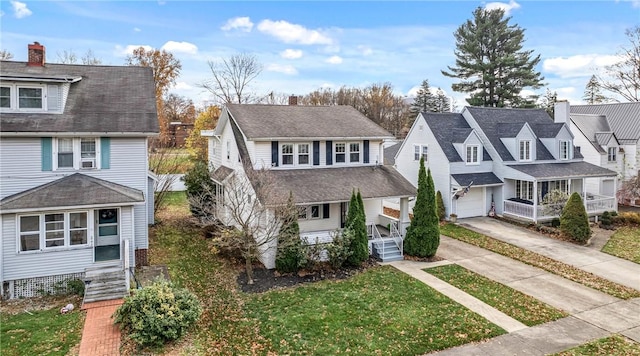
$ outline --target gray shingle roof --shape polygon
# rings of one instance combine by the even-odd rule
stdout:
[[[472,129],[470,127],[464,118],[461,113],[439,113],[423,112],[421,114],[427,124],[444,152],[449,162],[462,162],[462,159],[456,150],[452,143],[456,142],[460,140],[460,135],[465,135],[463,140],[467,138],[469,133],[467,131]]]
[[[217,182],[220,183],[222,182],[231,175],[234,171],[234,170],[230,168],[223,165],[214,170],[215,171],[211,173],[211,178]]]
[[[588,105],[574,105],[570,106],[570,110],[571,114],[581,114],[604,115],[612,130],[596,130],[599,131],[613,131],[618,139],[622,143],[636,143],[640,138],[640,102],[631,102],[629,103],[619,103]]]
[[[592,145],[598,152],[602,154],[606,153],[597,141],[596,136],[596,132],[610,132],[612,131],[606,118],[604,115],[579,114],[571,113],[571,120],[578,130],[590,141]]]
[[[395,163],[395,157],[400,148],[403,142],[399,142],[395,144],[384,148],[384,164],[387,165],[394,165]]]
[[[516,137],[518,133],[523,129],[524,123],[508,123],[504,122],[506,123],[500,123],[497,125],[499,132],[500,137],[511,138]]]
[[[54,132],[135,133],[154,134],[158,132],[157,113],[152,69],[145,67],[123,66],[47,64],[43,67],[27,67],[25,62],[3,61],[0,64],[0,75],[9,80],[11,76],[50,78],[63,77],[75,78],[79,77],[83,79],[71,84],[66,105],[62,114],[33,113],[9,113],[3,112],[0,116],[0,132]]]
[[[333,138],[394,138],[391,134],[350,106],[309,106],[287,105],[263,105],[227,104],[227,108],[247,139],[310,138],[320,137]]]
[[[564,178],[575,177],[614,177],[618,173],[583,161],[581,162],[558,163],[538,164],[514,165],[507,166],[538,179]]]
[[[564,125],[563,123],[546,123],[544,124],[535,124],[531,125],[532,129],[536,134],[538,138],[555,138]]]
[[[524,109],[502,108],[466,107],[465,109],[469,111],[500,156],[503,161],[513,161],[515,160],[499,138],[504,137],[512,137],[516,136],[503,136],[502,131],[506,123],[510,123],[509,127],[513,130],[520,124],[520,128],[524,123],[528,123],[537,137],[548,137],[548,134],[554,130],[559,130],[558,124],[555,124],[544,109]],[[536,152],[537,160],[554,160],[553,156],[546,148],[538,138],[535,143],[537,148]]]
[[[143,192],[132,188],[79,173],[76,173],[65,177],[4,198],[0,202],[0,209],[4,212],[16,210],[43,209],[60,207],[105,205],[109,204],[120,205],[129,205],[145,201]]]
[[[366,166],[362,167],[351,167],[285,170],[271,170],[276,182],[276,190],[284,196],[288,196],[289,191],[293,192],[296,203],[301,204],[348,201],[351,196],[353,189],[360,190],[363,199],[389,197],[404,197],[415,196],[416,192],[415,187],[393,168],[388,166]]]
[[[494,185],[504,183],[492,172],[486,172],[482,173],[455,174],[451,175],[460,186],[467,186],[471,184],[474,186]]]

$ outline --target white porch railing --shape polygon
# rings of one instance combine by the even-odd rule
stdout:
[[[617,201],[615,197],[611,197],[593,194],[588,193],[586,198],[585,205],[587,213],[601,213],[607,211],[615,210]]]
[[[506,200],[502,202],[504,203],[503,209],[504,213],[514,215],[520,217],[532,219],[534,218],[534,206],[528,204]]]
[[[129,291],[130,287],[130,279],[129,275],[130,269],[130,240],[128,239],[124,239],[123,250],[124,264],[125,278],[126,286],[126,290]]]
[[[549,220],[560,216],[560,214],[565,204],[540,204],[536,206],[534,205],[506,200],[503,203],[503,213],[536,221],[541,220]],[[587,193],[587,197],[584,201],[585,209],[588,214],[598,214],[607,211],[615,210],[616,206],[616,198],[614,197],[604,196],[595,194]]]
[[[398,247],[400,251],[400,254],[403,255],[403,238],[398,230],[398,229],[397,221],[395,224],[391,224],[391,228],[390,230],[391,236]]]
[[[375,224],[368,225],[368,227],[370,227],[371,233],[371,237],[373,241],[379,241],[382,249],[382,253],[383,257],[385,254],[385,250],[384,241],[382,237]],[[372,251],[370,251],[371,255]]]

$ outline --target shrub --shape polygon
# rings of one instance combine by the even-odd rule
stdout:
[[[600,220],[601,224],[604,226],[608,226],[612,225],[612,217],[610,213],[611,212],[606,211],[601,215]]]
[[[404,243],[404,252],[410,256],[423,257],[433,257],[436,253],[440,241],[439,236],[440,235],[437,211],[434,185],[430,170],[426,174],[424,164],[424,159],[421,157],[416,202],[413,211],[413,218],[407,232]]]
[[[354,238],[354,231],[348,228],[341,231],[335,231],[332,242],[325,245],[329,264],[335,269],[341,268],[353,253],[351,249],[352,241]],[[368,253],[368,246],[367,251]]]
[[[200,208],[214,203],[215,199],[215,183],[211,180],[210,171],[207,162],[199,160],[193,166],[182,178],[185,184],[187,198],[190,204],[190,210],[193,216],[199,218],[205,217],[208,214]],[[198,204],[192,204],[193,200],[198,201]]]
[[[560,218],[556,217],[551,220],[551,226],[555,228],[559,227],[560,225]]]
[[[446,213],[442,195],[440,191],[437,191],[436,195],[437,211],[439,221],[444,221],[445,219]]]
[[[640,213],[630,212],[621,212],[613,219],[615,223],[626,225],[640,225]]]
[[[278,237],[278,245],[276,255],[276,270],[282,273],[291,273],[296,272],[305,265],[306,261],[305,256],[305,247],[300,237],[300,231],[298,221],[298,213],[293,200],[293,195],[290,194],[285,213],[283,215],[283,223],[280,229]]]
[[[346,230],[350,230],[350,235],[348,239],[350,253],[347,258],[346,263],[351,266],[359,266],[369,257],[368,246],[368,236],[366,224],[366,219],[362,197],[359,191],[357,194],[353,191],[350,203],[348,213],[345,224]]]
[[[570,197],[562,212],[560,219],[560,230],[565,236],[575,241],[582,243],[586,242],[589,238],[591,234],[588,218],[584,205],[580,196],[576,191]]]
[[[114,313],[115,323],[120,324],[120,328],[135,342],[141,346],[159,346],[168,341],[175,340],[182,336],[192,324],[198,320],[202,312],[199,301],[192,293],[185,289],[174,287],[172,283],[162,279],[157,279],[152,284],[137,291],[131,296],[125,298],[125,302]]]

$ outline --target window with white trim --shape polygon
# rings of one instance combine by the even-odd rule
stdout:
[[[18,109],[38,110],[42,110],[44,107],[44,92],[42,87],[24,87],[18,86]]]
[[[570,159],[570,141],[562,140],[560,141],[559,142],[559,158],[562,160],[566,160]]]
[[[230,159],[231,147],[231,142],[232,141],[228,140],[226,142],[226,155],[228,161]]]
[[[479,164],[479,145],[467,145],[466,148],[466,163],[469,164]]]
[[[310,162],[310,145],[306,143],[302,144],[296,144],[298,161],[297,163],[300,165],[308,165]]]
[[[562,191],[563,192],[568,193],[568,181],[566,180],[556,180],[554,181],[549,181],[548,183],[548,187],[549,191],[556,190]]]
[[[516,198],[533,201],[533,182],[527,181],[516,180]]]
[[[282,144],[281,149],[282,166],[289,165],[293,165],[294,163],[294,144],[288,144],[290,143],[286,144]]]
[[[531,161],[531,149],[532,145],[531,144],[531,140],[521,140],[519,143],[519,160],[522,161]]]
[[[18,216],[18,247],[20,252],[36,251],[43,250],[56,249],[74,246],[85,246],[89,244],[88,233],[88,211],[75,211],[73,212],[55,212]]]
[[[613,162],[617,161],[617,147],[609,147],[607,150],[607,158],[608,162]]]
[[[309,205],[307,206],[302,206],[299,208],[299,212],[298,217],[300,220],[309,220],[322,219],[323,217],[323,206],[321,205]]]
[[[99,144],[99,138],[55,138],[53,148],[53,155],[54,169],[94,169],[98,168],[98,160],[99,154],[98,150]]]
[[[346,143],[335,143],[334,151],[335,153],[335,163],[346,163]]]
[[[4,108],[9,109],[11,108],[11,87],[7,86],[4,86],[0,87],[0,108]]]
[[[36,112],[39,111],[45,111],[47,107],[46,102],[46,85],[30,84],[15,84],[4,83],[0,88],[0,109],[8,111],[13,110]]]
[[[414,161],[419,161],[421,157],[424,157],[425,162],[427,162],[428,158],[428,146],[426,145],[421,145],[415,144],[414,147]]]
[[[351,163],[356,162],[360,162],[360,144],[358,143],[350,143],[349,146],[349,151],[350,161]]]

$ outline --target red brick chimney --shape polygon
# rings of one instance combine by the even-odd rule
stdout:
[[[294,95],[290,95],[292,96],[289,96],[289,105],[294,106],[298,105],[298,102],[297,104],[298,97]]]
[[[45,66],[45,47],[38,42],[33,43],[28,45],[28,61],[27,66]]]

